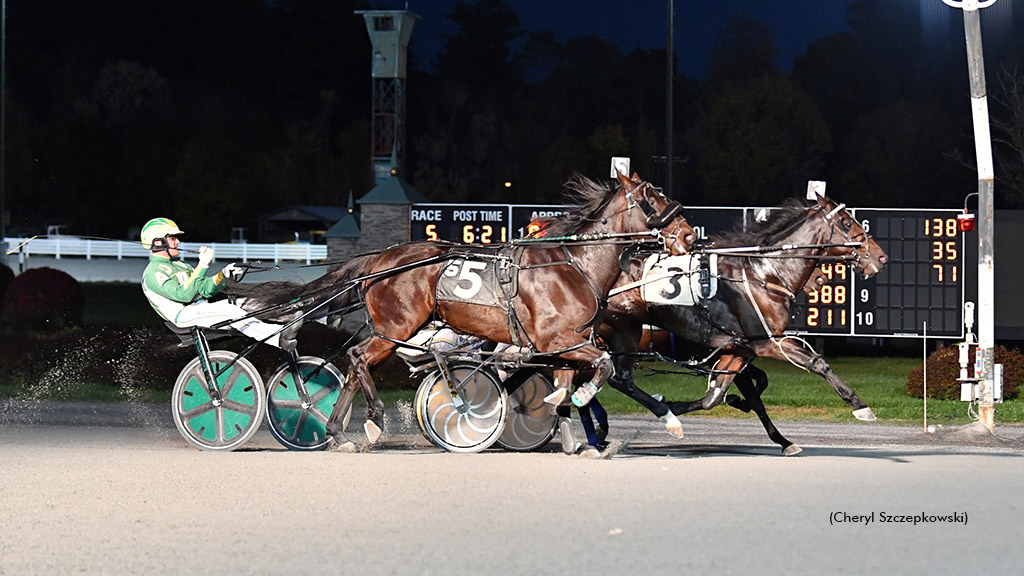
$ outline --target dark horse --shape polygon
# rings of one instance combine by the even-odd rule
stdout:
[[[873,412],[831,369],[826,361],[801,339],[783,335],[795,296],[812,279],[821,260],[838,259],[849,261],[868,277],[879,272],[887,261],[886,254],[844,207],[820,195],[811,207],[789,203],[776,212],[767,222],[753,224],[750,229],[712,236],[705,250],[718,253],[718,295],[693,306],[645,303],[638,287],[631,289],[642,276],[642,263],[634,259],[616,284],[624,290],[612,296],[601,333],[616,354],[616,375],[608,382],[652,411],[673,435],[682,437],[682,428],[676,415],[699,409],[709,409],[722,402],[729,385],[736,379],[747,403],[729,402],[739,407],[755,409],[772,438],[786,449],[790,443],[774,431],[759,396],[768,382],[762,371],[755,369],[747,377],[742,374],[756,356],[784,360],[824,378],[853,409],[854,416],[862,420],[875,420]],[[706,396],[698,402],[666,402],[656,399],[636,386],[631,374],[633,355],[639,348],[644,323],[659,326],[710,353],[714,364]],[[739,250],[748,247],[759,247],[756,251]]]
[[[324,304],[326,286],[356,294],[364,306],[371,334],[347,350],[349,383],[357,382],[367,400],[367,435],[374,442],[383,428],[383,406],[369,371],[385,360],[398,345],[436,317],[458,331],[496,342],[524,345],[532,352],[596,367],[595,386],[611,376],[615,370],[608,354],[595,345],[593,333],[605,309],[607,294],[620,274],[618,259],[625,245],[643,238],[658,239],[666,250],[679,255],[690,249],[696,239],[677,202],[671,202],[651,184],[619,175],[619,186],[601,185],[580,176],[566,184],[578,207],[553,221],[544,242],[515,244],[519,257],[508,262],[518,286],[504,306],[487,306],[470,302],[438,299],[435,290],[442,274],[453,274],[474,286],[476,273],[458,265],[475,257],[496,259],[498,252],[481,255],[462,246],[433,242],[414,242],[391,247],[379,253],[359,257],[305,287],[306,306]],[[344,387],[326,428],[339,450],[355,449],[345,436],[341,420],[352,402],[355,386]],[[258,298],[260,306],[282,302],[282,296]],[[325,307],[333,309],[354,297],[348,294]],[[255,298],[242,306],[257,306]]]

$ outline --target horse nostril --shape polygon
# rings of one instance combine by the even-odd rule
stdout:
[[[684,236],[684,243],[688,245],[692,245],[695,241],[695,235],[691,234],[688,234]]]
[[[879,262],[883,264],[884,264],[887,262],[888,258],[886,255],[882,255],[878,257]]]

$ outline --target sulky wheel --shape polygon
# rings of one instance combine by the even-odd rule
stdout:
[[[292,450],[318,450],[327,447],[326,425],[346,379],[334,365],[318,357],[304,356],[296,359],[296,365],[304,383],[306,393],[304,397],[297,385],[296,376],[288,363],[281,366],[267,383],[267,418],[272,434],[283,445]]]
[[[214,399],[209,392],[199,357],[193,359],[179,374],[172,392],[172,416],[179,431],[188,442],[200,449],[229,451],[241,447],[255,435],[262,421],[264,410],[264,390],[262,380],[252,363],[230,351],[212,350],[208,356],[212,373],[216,374],[229,364],[229,368],[216,377],[221,399]]]
[[[455,383],[456,396],[452,394],[440,369],[428,375],[418,389],[415,400],[417,418],[421,429],[432,442],[448,451],[465,453],[478,452],[490,447],[501,434],[504,428],[508,402],[507,394],[492,371],[471,363],[449,365],[449,371]]]
[[[509,410],[504,430],[497,441],[500,446],[508,450],[525,452],[538,449],[546,445],[554,436],[558,420],[552,406],[544,402],[544,398],[554,391],[554,386],[549,378],[542,373],[533,370],[523,383],[508,394]]]

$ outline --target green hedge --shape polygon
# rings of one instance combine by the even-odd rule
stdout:
[[[943,346],[930,355],[926,362],[928,374],[928,398],[956,400],[960,398],[959,365],[959,349],[955,346]],[[1024,354],[1014,349],[1009,349],[1003,346],[997,346],[995,350],[995,362],[1004,365],[1003,395],[1005,399],[1013,398],[1024,381]],[[906,391],[909,396],[922,398],[924,368],[916,368],[907,375]],[[970,360],[973,367],[973,348]]]

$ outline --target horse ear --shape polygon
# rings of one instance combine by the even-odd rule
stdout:
[[[622,186],[628,190],[632,190],[636,185],[623,173],[617,170],[617,178],[619,182]]]
[[[642,180],[638,174],[639,173],[634,172],[632,176],[632,181],[637,184],[643,183],[642,182]]]

